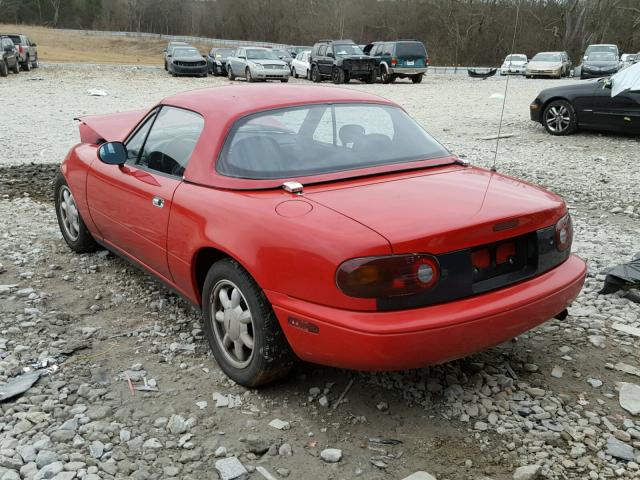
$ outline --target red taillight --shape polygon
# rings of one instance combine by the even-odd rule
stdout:
[[[573,236],[573,230],[571,217],[569,213],[568,213],[560,219],[556,224],[555,229],[555,238],[556,246],[557,250],[564,251],[571,247]]]
[[[515,242],[507,242],[499,245],[496,250],[496,264],[498,265],[509,262],[511,259],[511,263],[513,263],[516,253],[516,247]]]
[[[491,257],[490,253],[488,249],[484,249],[480,250],[473,251],[471,255],[472,263],[473,267],[481,270],[489,267],[491,263]]]
[[[428,66],[430,63],[429,64],[429,60],[430,59],[426,58],[425,64]]]
[[[396,66],[398,62],[397,63],[397,58],[392,58],[391,63],[392,66]]]
[[[429,255],[419,254],[411,255],[396,255],[384,257],[365,257],[348,260],[341,264],[336,273],[336,284],[347,295],[360,298],[383,298],[396,296],[416,294],[432,287],[439,281],[439,267],[436,259]]]
[[[24,47],[21,45],[18,46],[19,51],[21,54],[24,53]]]

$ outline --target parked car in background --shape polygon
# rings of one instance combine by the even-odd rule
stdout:
[[[597,78],[611,75],[617,72],[621,66],[620,61],[616,53],[612,51],[604,51],[596,50],[590,52],[583,61],[581,66],[580,77],[581,79],[590,78]]]
[[[168,71],[172,76],[185,75],[190,75],[206,77],[208,73],[208,66],[207,61],[196,48],[189,46],[178,46],[172,49],[172,55],[168,59]]]
[[[295,78],[302,77],[310,80],[310,62],[309,62],[311,51],[307,50],[298,53],[296,57],[292,60],[291,65],[291,75]]]
[[[505,75],[515,74],[516,75],[524,75],[526,71],[526,66],[528,62],[528,57],[524,54],[511,54],[506,56],[504,61],[500,69],[500,74],[504,76]]]
[[[308,51],[312,50],[312,46],[290,46],[286,49],[294,59],[295,58],[296,58],[298,54],[304,51]]]
[[[566,318],[568,306],[580,292],[586,273],[586,263],[571,252],[574,227],[565,201],[548,190],[469,164],[447,150],[393,101],[352,89],[297,85],[208,88],[172,95],[149,109],[80,118],[80,143],[71,148],[54,183],[55,210],[62,237],[72,251],[85,254],[104,246],[137,264],[188,299],[202,313],[204,334],[219,368],[236,383],[254,388],[286,376],[297,360],[357,370],[405,370],[450,361],[496,346],[553,318]],[[543,344],[535,355],[546,353]]]
[[[630,66],[637,62],[638,60],[638,55],[636,54],[622,54],[620,58],[621,66],[621,68],[625,68]]]
[[[398,78],[410,78],[413,83],[420,83],[427,70],[429,62],[427,51],[423,43],[416,40],[401,40],[390,42],[374,42],[365,46],[364,53],[374,59],[376,66],[376,73],[380,76],[382,83],[392,83]]]
[[[208,68],[209,73],[215,76],[220,75],[227,76],[227,60],[229,56],[233,56],[235,50],[228,48],[212,48],[207,56]]]
[[[190,43],[173,41],[168,43],[167,47],[164,50],[164,66],[165,70],[168,70],[169,59],[173,56],[173,50],[178,47],[190,47]]]
[[[3,36],[0,39],[0,77],[6,77],[10,69],[14,73],[19,73],[20,69],[19,53],[12,40],[9,37]]]
[[[351,40],[321,40],[314,45],[310,57],[311,79],[315,82],[319,82],[326,78],[330,78],[336,84],[346,83],[353,79],[358,79],[370,83],[374,83],[376,78],[376,68],[375,61],[364,53],[361,48]]]
[[[273,51],[275,52],[279,59],[285,61],[289,66],[294,58],[289,51],[280,49],[274,49]]]
[[[37,44],[31,42],[27,36],[22,34],[0,34],[0,36],[6,36],[11,39],[16,47],[18,52],[20,65],[22,70],[29,71],[33,68],[37,68],[39,66],[38,61],[38,57]]]
[[[567,73],[566,72],[567,65],[561,52],[541,52],[537,54],[530,60],[525,69],[525,76],[529,78],[538,76],[542,76],[556,78],[560,78]]]
[[[259,47],[241,47],[236,50],[235,54],[227,58],[227,71],[229,80],[233,80],[237,77],[244,77],[248,82],[274,80],[279,80],[282,82],[288,82],[290,74],[289,66],[285,61],[281,60],[277,54],[271,49]]]
[[[611,81],[607,78],[602,78],[597,81],[580,82],[569,85],[551,88],[543,90],[530,105],[530,114],[531,120],[541,123],[551,135],[565,135],[573,133],[582,128],[586,129],[605,130],[625,133],[640,134],[640,91],[627,91],[611,97]],[[597,54],[612,54],[605,52],[597,52]]]

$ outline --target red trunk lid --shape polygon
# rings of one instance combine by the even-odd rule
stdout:
[[[437,254],[489,243],[516,236],[552,225],[566,210],[565,204],[559,196],[540,188],[518,180],[477,168],[447,168],[411,175],[399,175],[394,178],[370,179],[322,187],[306,189],[305,194],[307,198],[343,214],[373,229],[389,241],[395,254],[425,252]]]

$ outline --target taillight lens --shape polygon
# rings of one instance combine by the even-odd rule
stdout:
[[[557,250],[564,251],[571,247],[573,236],[573,229],[571,217],[569,213],[568,213],[560,219],[556,224],[555,229],[555,236],[556,246]]]
[[[392,66],[396,66],[398,62],[397,63],[397,58],[392,58],[391,63]]]
[[[409,255],[397,255],[382,257],[364,257],[348,260],[341,264],[336,273],[336,284],[347,295],[360,298],[382,298],[419,293],[436,285],[440,275],[439,266],[436,259],[430,255],[420,254],[413,254]]]

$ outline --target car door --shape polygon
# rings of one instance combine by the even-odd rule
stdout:
[[[326,54],[328,46],[327,45],[323,45],[319,47],[317,61],[319,72],[324,75],[330,75],[331,71],[331,67],[328,64],[328,60],[332,60],[327,58]]]
[[[603,88],[599,93],[594,108],[594,114],[597,118],[598,124],[603,128],[621,132],[636,133],[640,133],[640,91],[630,92],[629,91],[621,93],[612,98],[610,88]]]
[[[123,166],[108,165],[99,161],[93,162],[87,181],[87,197],[91,216],[106,243],[133,258],[150,270],[170,280],[171,276],[167,263],[166,236],[173,194],[182,181],[182,175],[204,125],[204,119],[197,113],[175,107],[163,106],[149,114],[126,143],[129,160]]]

